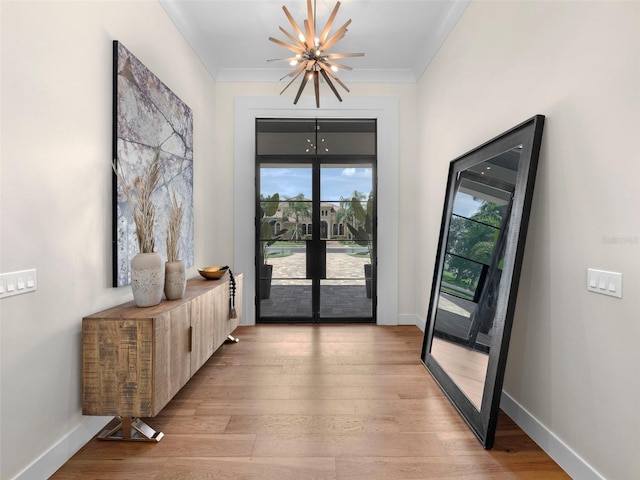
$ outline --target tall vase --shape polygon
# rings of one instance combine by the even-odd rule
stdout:
[[[131,283],[135,304],[139,307],[148,307],[156,305],[161,302],[164,288],[164,262],[159,253],[139,253],[131,260]]]
[[[168,300],[174,300],[181,299],[184,295],[186,287],[186,270],[184,262],[180,261],[173,261],[165,263],[165,272],[164,291],[165,295]]]

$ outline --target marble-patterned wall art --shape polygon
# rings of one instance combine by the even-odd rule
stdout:
[[[134,182],[153,159],[157,148],[160,148],[161,179],[152,197],[156,210],[154,230],[155,249],[166,259],[166,233],[171,207],[171,196],[174,192],[178,202],[185,206],[180,244],[180,258],[189,268],[194,262],[193,194],[193,117],[191,109],[119,42],[113,41],[113,158],[130,183]],[[113,186],[113,286],[118,287],[130,284],[130,260],[139,252],[132,212],[121,186],[114,175]]]

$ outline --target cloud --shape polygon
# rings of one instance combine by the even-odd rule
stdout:
[[[343,168],[341,175],[344,176],[350,177],[355,175],[356,173],[356,169],[354,168],[345,168],[344,170]]]

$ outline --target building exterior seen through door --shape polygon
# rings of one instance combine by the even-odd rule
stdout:
[[[375,322],[376,280],[376,120],[370,119],[256,119],[256,310],[258,323]]]

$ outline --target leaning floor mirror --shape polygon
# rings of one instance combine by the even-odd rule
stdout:
[[[537,115],[452,161],[450,166],[421,360],[486,449],[490,449],[493,445],[524,248],[545,116]]]

